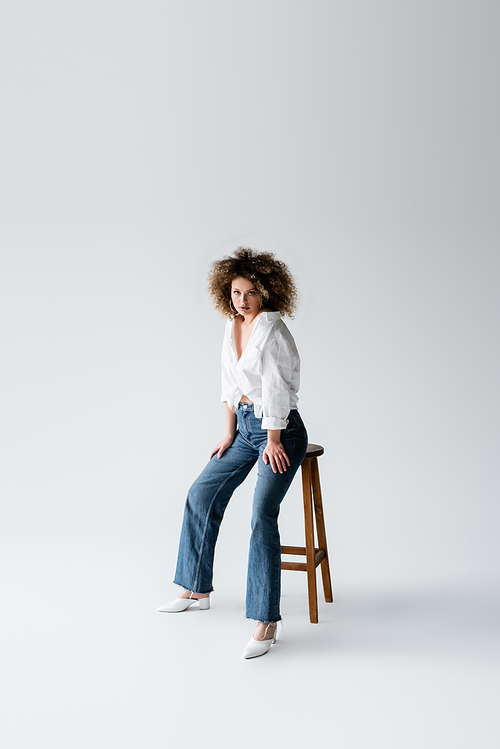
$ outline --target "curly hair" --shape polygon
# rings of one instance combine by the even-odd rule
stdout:
[[[251,281],[262,298],[264,307],[273,311],[279,311],[282,316],[286,314],[293,319],[293,314],[297,306],[299,295],[294,279],[286,264],[275,259],[274,253],[264,252],[258,252],[249,248],[239,247],[231,256],[227,256],[220,260],[212,262],[210,271],[208,275],[208,291],[216,309],[228,318],[236,317],[238,313],[230,306],[231,292],[231,286],[233,279],[241,276]]]

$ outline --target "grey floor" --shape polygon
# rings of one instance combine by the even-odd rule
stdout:
[[[500,744],[498,711],[500,598],[497,589],[478,585],[402,590],[366,590],[337,587],[335,604],[320,603],[320,624],[308,623],[305,577],[297,573],[283,572],[283,628],[278,642],[265,657],[245,662],[240,655],[254,628],[244,617],[244,588],[227,575],[213,595],[211,611],[192,610],[177,615],[159,614],[156,606],[175,596],[175,586],[160,584],[158,548],[129,538],[104,541],[39,539],[4,545],[1,558],[5,575],[1,592],[2,650],[2,745],[5,749],[82,747],[136,749],[174,746],[302,747],[312,746],[408,748],[437,747],[496,749]]]

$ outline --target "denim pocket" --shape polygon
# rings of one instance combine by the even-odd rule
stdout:
[[[289,413],[288,420],[288,424],[286,429],[282,431],[282,437],[291,436],[298,437],[302,437],[307,441],[307,434],[305,426],[299,413],[297,410],[293,410]]]

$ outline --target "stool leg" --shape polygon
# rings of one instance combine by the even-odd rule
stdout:
[[[316,527],[317,531],[319,548],[325,551],[325,557],[321,563],[321,568],[325,602],[333,602],[332,590],[329,565],[326,535],[324,516],[320,483],[318,461],[316,457],[311,460],[311,477],[314,507],[316,519]]]
[[[305,529],[306,560],[308,587],[310,623],[318,623],[318,612],[315,559],[314,534],[312,507],[311,459],[306,458],[302,464],[302,475]]]

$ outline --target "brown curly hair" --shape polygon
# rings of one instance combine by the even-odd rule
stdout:
[[[293,277],[285,263],[276,260],[273,253],[265,252],[258,252],[249,248],[239,247],[231,256],[227,256],[220,260],[212,262],[210,271],[208,275],[208,291],[216,309],[228,318],[236,317],[238,313],[230,306],[231,292],[231,286],[233,279],[240,276],[251,281],[262,298],[263,306],[273,311],[279,311],[282,316],[286,314],[293,319],[293,314],[297,306],[299,295]]]

